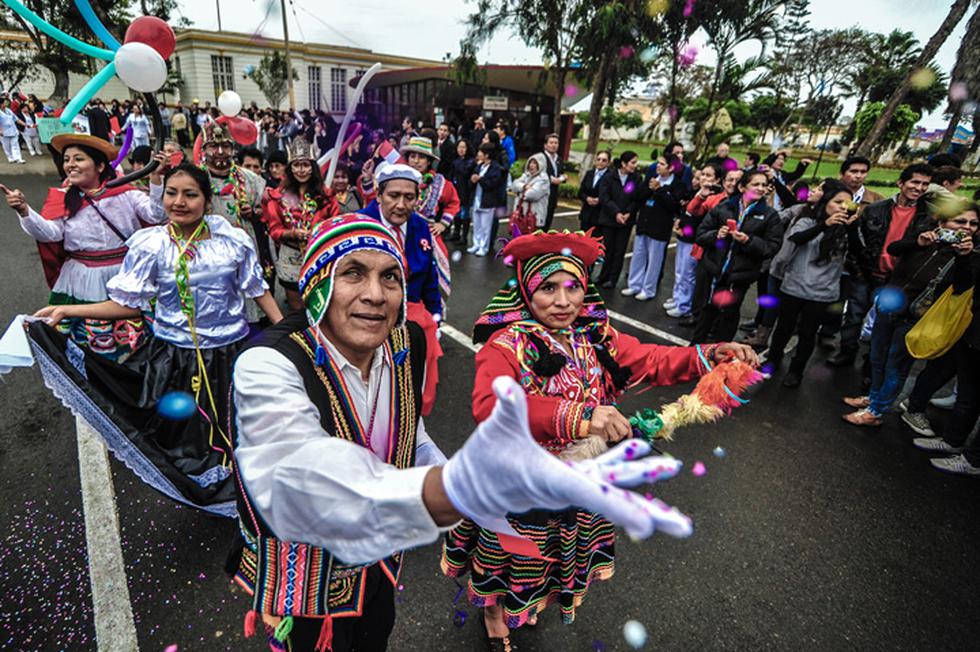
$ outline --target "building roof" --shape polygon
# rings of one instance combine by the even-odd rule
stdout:
[[[423,68],[444,65],[440,61],[380,53],[368,49],[321,43],[314,43],[290,40],[290,54],[348,59],[370,64],[377,63]],[[285,48],[282,39],[270,39],[261,35],[229,31],[218,32],[198,29],[177,29],[176,34],[177,48],[188,47],[201,43],[219,49],[231,49],[246,50],[253,54],[256,47],[281,50]]]
[[[557,90],[556,79],[543,66],[487,64],[479,67],[481,75],[474,83],[492,88],[517,92],[554,96]],[[444,64],[434,66],[414,67],[397,70],[387,70],[378,72],[367,85],[367,90],[433,79],[455,82],[459,81],[453,68]],[[574,84],[579,81],[574,71],[569,71],[566,83]],[[360,75],[349,81],[351,86],[356,86]],[[574,101],[574,97],[565,99]]]

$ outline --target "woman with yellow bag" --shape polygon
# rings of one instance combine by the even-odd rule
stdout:
[[[937,228],[916,234],[912,233],[888,246],[887,254],[897,259],[889,285],[880,290],[876,299],[877,316],[871,337],[871,351],[872,382],[868,396],[843,398],[844,402],[857,410],[841,418],[853,425],[868,427],[880,426],[884,415],[900,393],[915,360],[906,344],[906,335],[953,281],[955,268],[970,267],[978,229],[976,205],[970,205],[954,217],[940,218]]]
[[[980,414],[980,321],[977,317],[980,312],[980,295],[975,288],[980,277],[980,255],[974,249],[971,255],[964,254],[957,256],[953,271],[953,281],[952,292],[954,297],[971,294],[972,321],[953,349],[957,363],[958,392],[955,406],[943,437],[921,437],[913,440],[913,444],[921,449],[950,455],[929,460],[933,466],[942,471],[980,477],[980,438],[976,438],[968,447],[967,440]],[[958,217],[975,234],[971,242],[975,242],[979,223],[980,208],[974,203]]]

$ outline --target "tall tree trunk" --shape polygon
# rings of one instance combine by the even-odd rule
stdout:
[[[968,10],[971,0],[955,0],[948,14],[936,33],[932,36],[911,68],[902,83],[893,92],[884,110],[868,135],[863,141],[857,151],[857,155],[867,156],[874,150],[899,106],[911,88],[913,75],[932,61],[938,50],[948,38],[950,34]]]
[[[558,133],[560,128],[561,122],[562,100],[565,94],[565,88],[567,72],[567,68],[563,66],[558,66],[556,74],[556,92],[554,98],[554,105],[555,115],[553,128],[553,132]]]
[[[68,71],[62,68],[54,68],[49,70],[53,73],[55,83],[54,90],[49,99],[52,104],[63,105],[66,103],[69,93],[69,75]]]
[[[942,140],[939,147],[939,151],[943,152],[947,151],[958,127],[962,116],[962,102],[956,102],[948,125],[946,129]]]
[[[580,169],[584,171],[589,168],[597,150],[601,132],[601,112],[605,97],[609,74],[613,61],[614,52],[606,51],[603,55],[599,68],[593,83],[592,94],[588,120],[589,132],[585,157]]]
[[[695,154],[701,153],[699,160],[704,161],[707,157],[707,153],[706,149],[708,134],[708,126],[712,121],[717,89],[720,83],[723,70],[723,65],[728,53],[719,50],[714,79],[709,95],[705,121],[695,138],[694,147]]]
[[[669,102],[669,109],[668,114],[670,130],[669,142],[676,140],[676,126],[678,121],[677,100],[677,79],[679,72],[679,65],[676,54],[672,57],[670,83]],[[677,46],[673,51],[677,52]]]

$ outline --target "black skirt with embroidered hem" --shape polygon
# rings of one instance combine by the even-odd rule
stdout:
[[[172,391],[194,394],[192,383],[199,370],[196,350],[178,347],[159,338],[150,337],[124,362],[116,363],[79,346],[44,322],[32,322],[28,330],[30,344],[47,386],[64,405],[99,432],[111,452],[144,482],[177,502],[230,518],[236,517],[235,489],[225,437],[231,437],[230,411],[233,362],[245,340],[225,346],[200,350],[215,404],[213,409],[206,389],[201,387],[198,403],[185,418],[169,418],[159,408],[160,399]]]

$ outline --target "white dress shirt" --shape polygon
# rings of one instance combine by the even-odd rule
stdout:
[[[325,548],[346,563],[368,563],[382,559],[394,552],[429,544],[447,529],[436,526],[422,499],[422,484],[430,466],[444,464],[446,458],[427,434],[420,418],[416,444],[416,467],[402,470],[383,462],[382,453],[386,458],[392,362],[382,346],[375,354],[366,383],[358,370],[328,342],[326,348],[338,366],[366,430],[376,391],[378,396],[371,450],[352,442],[328,435],[321,426],[319,411],[312,402],[294,365],[282,354],[268,347],[249,348],[238,358],[234,371],[235,402],[238,431],[236,462],[253,504],[280,539],[307,543]]]

